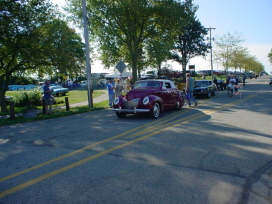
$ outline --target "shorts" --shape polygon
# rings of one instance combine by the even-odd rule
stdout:
[[[45,105],[52,105],[53,103],[53,102],[52,98],[48,98],[50,99],[45,99]]]

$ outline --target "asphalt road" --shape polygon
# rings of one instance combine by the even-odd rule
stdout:
[[[248,80],[243,91],[243,97],[236,96],[232,98],[224,91],[209,99],[200,99],[197,107],[187,107],[180,111],[172,111],[164,113],[160,118],[154,120],[134,115],[130,115],[123,119],[118,119],[110,109],[43,121],[14,125],[0,128],[0,204],[7,204],[101,204],[136,204],[140,203],[149,204],[240,204],[244,203],[261,204],[272,203],[272,86],[268,85],[268,76],[264,76],[257,79]]]

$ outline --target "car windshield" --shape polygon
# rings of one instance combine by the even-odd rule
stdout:
[[[207,81],[195,81],[195,87],[208,86],[209,84],[209,82]]]
[[[160,87],[161,85],[161,83],[160,82],[152,81],[146,81],[144,82],[139,82],[136,84],[135,84],[134,88],[145,88]]]

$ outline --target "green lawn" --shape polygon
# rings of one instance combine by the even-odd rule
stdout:
[[[56,109],[52,115],[44,115],[40,112],[37,117],[31,118],[24,118],[21,116],[16,116],[14,120],[12,120],[9,118],[0,119],[0,126],[4,126],[9,125],[22,123],[26,122],[30,122],[42,120],[51,118],[55,118],[78,114],[86,112],[95,111],[103,109],[108,108],[108,103],[107,99],[106,101],[95,103],[91,109],[87,106],[83,106],[71,108],[70,109],[69,111]],[[67,96],[69,100],[69,104],[77,103],[85,101],[88,101],[87,90],[72,90],[74,91],[70,91],[66,96],[58,97],[56,97],[57,100],[62,101],[64,102],[59,104],[57,106],[61,106],[65,105],[64,101]],[[94,90],[93,95],[92,93],[93,98],[97,97],[105,93],[106,92],[104,92],[100,90]],[[16,91],[8,91],[5,95],[13,96],[18,92]],[[15,108],[15,113],[21,113],[21,108]],[[8,113],[1,113],[1,115],[6,115],[10,113]],[[42,110],[41,106],[38,107],[38,109]],[[55,105],[52,107],[56,107],[57,105]]]
[[[85,101],[89,100],[88,99],[87,90],[83,89],[79,90],[73,90],[68,92],[66,96],[56,97],[54,97],[58,100],[63,101],[62,105],[64,105],[65,99],[65,97],[67,97],[69,98],[69,102],[70,104],[77,103]],[[93,94],[93,98],[97,97],[103,94],[104,94],[104,92],[100,90],[94,90]],[[12,96],[14,97],[19,91],[7,91],[6,94],[6,96]]]
[[[59,97],[55,97],[57,104],[55,104],[54,103],[53,108],[59,106],[64,106],[65,104],[65,97],[68,97],[69,103],[70,104],[78,103],[81,102],[86,101],[88,100],[87,91],[87,90],[83,89],[85,90],[73,90],[68,93],[64,96]],[[104,92],[100,90],[94,90],[93,95],[92,93],[93,98],[97,97],[105,93],[106,92]],[[6,94],[6,96],[15,96],[19,91],[7,91]],[[15,113],[18,113],[22,112],[23,108],[24,107],[15,107]],[[37,110],[38,109],[42,110],[42,106],[37,106]],[[6,115],[10,113],[8,113],[0,113],[0,115]],[[9,107],[8,105],[8,109],[9,111]]]

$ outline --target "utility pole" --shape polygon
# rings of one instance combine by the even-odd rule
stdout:
[[[217,28],[213,28],[209,27],[211,28],[204,28],[210,31],[210,44],[211,58],[211,70],[212,82],[214,78],[213,73],[213,65],[212,50],[212,43],[211,30],[215,30]]]
[[[87,84],[88,90],[87,88],[88,94],[88,104],[90,108],[93,107],[93,102],[92,93],[93,87],[92,89],[91,71],[90,57],[89,48],[89,39],[88,30],[87,19],[86,4],[86,0],[82,0],[83,19],[84,28],[85,46],[86,60],[87,78]]]

